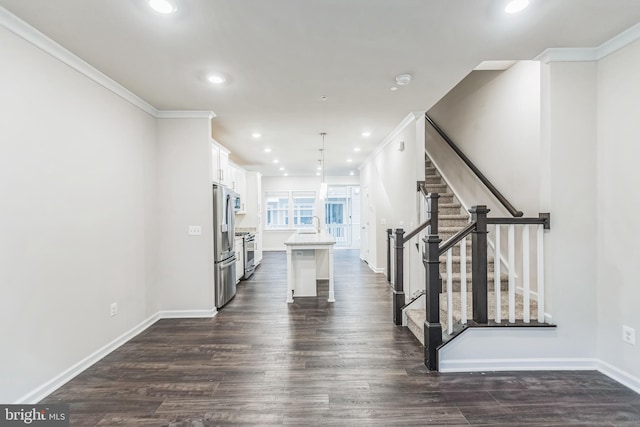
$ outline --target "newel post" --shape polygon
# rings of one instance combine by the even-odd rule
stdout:
[[[438,370],[437,355],[437,349],[442,343],[442,327],[440,323],[440,311],[439,307],[440,289],[439,264],[439,246],[442,240],[438,235],[438,201],[439,195],[431,192],[428,196],[430,224],[428,234],[428,236],[424,239],[426,248],[423,254],[423,263],[426,269],[426,287],[425,291],[426,299],[426,317],[424,325],[424,356],[425,366],[430,370]]]
[[[389,228],[385,231],[387,231],[387,243],[386,241],[387,247],[386,246],[387,252],[387,260],[386,274],[387,282],[390,283],[391,281],[391,242],[390,244],[392,233],[392,229]]]
[[[469,211],[472,216],[472,220],[476,222],[476,227],[472,234],[472,298],[473,318],[474,322],[481,324],[488,324],[488,289],[487,258],[487,214],[490,210],[483,204],[478,206],[473,206]]]
[[[403,286],[403,265],[404,243],[404,231],[401,227],[395,230],[394,243],[394,274],[392,291],[393,293],[393,319],[395,325],[402,325],[402,308],[405,303],[405,296]]]

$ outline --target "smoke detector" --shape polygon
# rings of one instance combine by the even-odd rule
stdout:
[[[399,74],[401,75],[397,75],[395,78],[396,83],[401,86],[407,85],[410,83],[411,79],[411,75],[409,74]]]

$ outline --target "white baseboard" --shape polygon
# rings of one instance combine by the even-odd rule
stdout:
[[[640,378],[634,376],[608,363],[598,359],[580,358],[557,358],[555,359],[519,359],[453,360],[440,362],[439,371],[443,373],[464,372],[514,371],[557,370],[596,370],[623,385],[640,394]]]
[[[440,362],[439,371],[444,373],[449,372],[470,372],[493,371],[517,371],[550,370],[598,370],[598,363],[597,359],[582,358],[559,358],[537,359],[482,359],[452,360]]]
[[[622,384],[631,389],[640,395],[640,378],[634,376],[613,366],[608,363],[598,359],[598,370],[605,375]]]
[[[187,318],[212,318],[217,314],[217,310],[215,308],[208,310],[182,310],[160,311],[157,314],[159,319],[164,319]]]
[[[377,267],[369,263],[367,263],[367,264],[372,271],[377,274],[381,274],[386,272],[386,268],[382,267]]]
[[[40,401],[118,348],[138,335],[147,329],[159,320],[167,318],[210,318],[218,314],[215,308],[211,310],[188,310],[160,311],[154,314],[102,347],[51,379],[15,401],[14,404],[34,404]]]

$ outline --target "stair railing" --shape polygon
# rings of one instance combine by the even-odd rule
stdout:
[[[514,226],[523,225],[522,245],[523,251],[523,323],[530,323],[529,312],[531,290],[529,286],[529,226],[537,224],[537,262],[538,324],[544,324],[543,229],[550,229],[550,217],[548,213],[540,214],[538,218],[488,218],[489,209],[483,205],[471,207],[471,222],[463,229],[443,243],[438,234],[438,230],[432,226],[429,235],[424,239],[425,245],[423,260],[426,270],[425,286],[426,300],[426,317],[424,327],[424,361],[429,370],[438,370],[437,349],[443,342],[443,331],[440,316],[440,297],[442,289],[442,281],[440,275],[440,257],[446,253],[446,266],[447,326],[446,335],[452,336],[456,328],[470,325],[487,325],[495,319],[489,319],[488,300],[488,225],[496,225],[496,246],[494,260],[494,285],[496,310],[495,321],[498,325],[501,321],[500,231],[501,225],[509,225],[509,323],[515,323],[515,298],[516,290],[514,278],[515,265],[514,258]],[[460,287],[461,309],[460,324],[454,325],[453,317],[452,256],[453,248],[460,243]],[[467,290],[466,239],[471,235],[472,264],[471,262],[472,310],[471,322],[467,318],[468,305],[467,298]],[[431,221],[437,223],[437,210],[430,212]],[[437,207],[438,194],[432,194],[435,198]]]
[[[430,216],[431,207],[430,196],[426,191],[423,180],[417,183],[417,191],[424,195],[427,199],[428,207],[428,215],[427,220],[423,222],[412,231],[405,236],[405,232],[403,228],[391,229],[387,229],[387,280],[391,285],[392,290],[393,320],[395,325],[402,325],[402,311],[405,306],[404,279],[404,248],[407,243],[421,232],[430,226],[433,230],[434,224],[437,230],[437,217],[434,221]],[[435,212],[437,212],[437,199],[436,197],[435,208]]]
[[[434,121],[430,118],[428,114],[425,115],[426,120],[469,168],[491,192],[496,198],[508,211],[513,217],[523,217],[523,212],[515,208],[508,200],[489,180],[479,169],[462,151]]]

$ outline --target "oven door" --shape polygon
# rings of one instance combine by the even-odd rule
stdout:
[[[245,236],[244,243],[245,270],[244,278],[247,278],[251,276],[255,269],[255,264],[254,260],[255,254],[255,235],[252,234]]]

